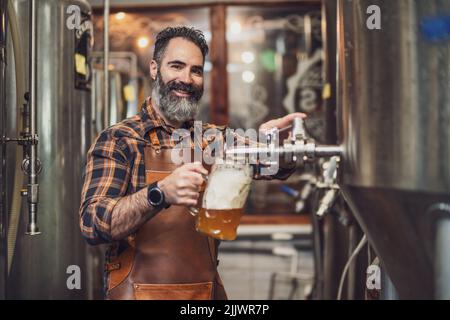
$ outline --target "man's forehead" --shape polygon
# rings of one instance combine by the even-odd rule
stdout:
[[[203,56],[201,51],[196,44],[188,40],[183,38],[178,37],[170,40],[164,52],[162,63],[167,63],[173,61],[180,61],[189,65],[203,65]]]

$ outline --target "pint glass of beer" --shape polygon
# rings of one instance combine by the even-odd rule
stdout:
[[[196,230],[218,239],[225,240],[234,240],[237,236],[236,232],[242,215],[244,206],[250,189],[253,175],[253,168],[248,164],[217,159],[211,170],[203,196],[201,200],[202,204],[197,213]]]

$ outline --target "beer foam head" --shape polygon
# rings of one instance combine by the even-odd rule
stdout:
[[[243,208],[249,192],[252,180],[252,169],[248,166],[244,166],[241,168],[237,168],[230,165],[217,165],[213,167],[211,174],[208,176],[208,184],[203,197],[203,208],[220,210],[229,209],[238,209]]]

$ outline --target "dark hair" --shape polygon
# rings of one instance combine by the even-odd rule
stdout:
[[[164,29],[157,34],[156,39],[153,58],[158,64],[161,62],[163,55],[168,44],[171,39],[179,37],[183,38],[192,42],[201,50],[204,61],[209,49],[202,31],[195,29],[192,27],[179,26],[177,27],[168,27]]]

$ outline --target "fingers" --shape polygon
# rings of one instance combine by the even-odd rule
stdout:
[[[196,203],[200,195],[199,192],[193,191],[186,191],[184,195],[184,197],[195,201]]]
[[[305,118],[307,117],[307,115],[303,113],[297,112],[293,112],[295,113],[291,113],[283,117],[282,119],[286,119],[288,122],[292,122],[293,119],[298,117]]]
[[[194,162],[193,165],[192,170],[200,174],[207,175],[208,175],[208,171],[204,168],[200,162]]]
[[[196,190],[200,188],[205,181],[204,177],[200,173],[192,171],[188,171],[190,172],[186,172],[180,177],[184,180],[184,184],[181,180],[177,182],[181,184],[184,185],[179,187],[185,187],[183,186],[189,187],[190,187]]]
[[[196,172],[200,174],[207,175],[208,175],[208,171],[204,168],[200,162],[194,162],[192,163],[188,163],[183,165],[184,168],[190,171]]]
[[[187,206],[192,206],[192,207],[197,205],[197,200],[186,200],[186,203],[183,204]]]
[[[296,112],[298,113],[295,113],[289,114],[282,118],[281,117],[280,126],[281,128],[288,126],[293,122],[295,118],[300,118],[304,119],[308,116],[306,114]]]
[[[287,115],[281,118],[271,120],[261,125],[259,129],[261,131],[266,131],[276,127],[279,129],[282,129],[290,125],[294,119],[298,117],[305,118],[307,117],[305,113],[296,112]]]
[[[275,120],[271,120],[267,122],[262,124],[259,128],[260,131],[265,131],[269,130],[277,125],[274,125],[277,123],[278,119]]]
[[[167,177],[161,181],[161,184],[164,188],[164,192],[170,202],[177,205],[192,206],[196,206],[201,188],[205,181],[202,175],[207,175],[208,171],[203,167],[201,163],[197,162],[195,163],[188,163],[178,168]]]
[[[200,177],[195,177],[195,179],[194,181],[194,177],[191,177],[186,181],[185,182],[178,185],[179,190],[188,190],[196,192],[198,192],[200,191],[203,184],[203,180],[200,175]]]
[[[173,182],[177,189],[184,192],[184,190],[191,190],[195,192],[199,192],[201,188],[205,181],[205,180],[201,174],[197,172],[191,171],[182,171],[184,172],[180,172],[180,174],[175,177],[174,182]]]
[[[184,191],[186,192],[182,192],[180,196],[178,198],[178,204],[181,205],[192,206],[196,206],[198,203],[199,195],[200,197],[199,192],[191,191]]]

